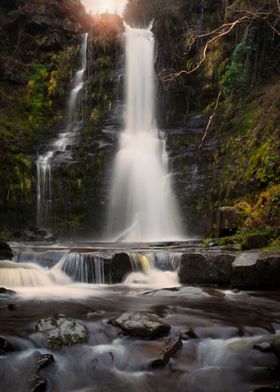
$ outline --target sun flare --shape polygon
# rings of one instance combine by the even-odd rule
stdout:
[[[81,0],[84,5],[87,11],[95,14],[110,13],[114,14],[115,13],[121,14],[122,11],[125,3],[126,3],[126,0]]]

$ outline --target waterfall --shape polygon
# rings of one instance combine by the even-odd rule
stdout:
[[[65,125],[63,130],[50,146],[50,150],[44,154],[39,156],[36,163],[37,165],[37,226],[51,228],[52,222],[52,172],[53,160],[57,154],[65,153],[67,148],[75,143],[79,131],[80,131],[83,124],[83,111],[81,98],[85,85],[85,74],[87,66],[87,57],[88,33],[83,35],[80,53],[80,67],[76,73],[73,80],[71,92],[66,106]]]
[[[182,239],[182,232],[177,203],[172,191],[171,176],[168,170],[168,158],[164,136],[157,128],[155,113],[154,53],[155,43],[151,28],[145,29],[132,28],[126,25],[125,30],[126,62],[125,68],[126,82],[125,129],[120,133],[119,149],[114,163],[111,194],[111,199],[108,219],[110,228],[110,239],[122,241],[136,241],[134,242],[177,240]]]

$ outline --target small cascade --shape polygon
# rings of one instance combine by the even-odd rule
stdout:
[[[60,285],[67,285],[71,283],[71,281],[65,274],[60,271],[48,271],[42,268],[37,265],[29,263],[17,263],[10,261],[0,261],[0,286],[9,288],[22,287],[50,287]]]
[[[64,255],[51,271],[58,270],[68,275],[73,281],[82,283],[93,284],[108,284],[119,283],[126,278],[127,275],[135,273],[142,273],[148,275],[153,271],[170,272],[177,276],[177,269],[180,263],[181,257],[180,253],[159,252],[149,253],[129,252],[121,255],[122,257],[118,259],[118,254],[109,255],[105,253],[85,253],[71,252]],[[116,272],[118,269],[119,273]]]
[[[52,224],[52,171],[53,161],[57,154],[61,154],[65,153],[68,147],[74,144],[79,132],[84,124],[82,101],[82,95],[85,85],[85,76],[87,65],[88,32],[83,36],[80,53],[80,58],[81,66],[76,73],[73,81],[73,85],[67,105],[65,119],[65,126],[63,132],[60,133],[55,141],[50,145],[51,149],[44,154],[39,156],[37,163],[37,226],[42,227],[51,228]]]
[[[73,253],[69,253],[63,256],[59,262],[54,268],[54,270],[59,270],[70,276],[72,280],[76,282],[87,283],[93,283],[100,284],[111,283],[109,277],[110,276],[106,276],[104,268],[104,259],[97,254],[75,253],[74,251]]]
[[[108,216],[109,236],[112,241],[146,242],[179,240],[183,238],[179,213],[176,200],[172,188],[171,177],[168,166],[168,155],[166,149],[166,143],[164,135],[158,130],[155,113],[155,103],[156,93],[154,77],[154,58],[155,42],[151,28],[145,29],[132,28],[125,25],[125,38],[126,54],[125,58],[126,94],[125,128],[120,135],[119,150],[115,159],[112,179],[111,202]]]

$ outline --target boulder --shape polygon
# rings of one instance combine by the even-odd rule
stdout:
[[[60,349],[64,347],[82,343],[87,342],[89,334],[86,328],[82,324],[75,320],[63,318],[64,317],[53,316],[52,318],[42,319],[38,322],[36,326],[36,330],[41,336],[41,340],[44,345],[53,350]]]
[[[232,288],[245,289],[255,289],[260,288],[261,282],[258,277],[257,272],[257,262],[260,253],[255,251],[250,251],[246,252],[242,252],[235,260],[232,265],[233,270],[231,284]]]
[[[13,252],[9,245],[7,243],[0,241],[0,260],[12,260],[14,255],[13,256]]]
[[[185,284],[201,284],[209,282],[209,260],[201,253],[186,253],[182,255],[181,262],[178,273],[180,283]]]
[[[280,287],[280,254],[261,254],[257,261],[256,268],[259,279],[263,288],[268,289],[276,289]]]
[[[229,285],[232,274],[232,264],[235,258],[234,254],[220,253],[216,254],[208,253],[186,253],[182,255],[180,267],[178,273],[180,282],[184,284],[195,284],[220,285],[222,286]]]
[[[152,339],[160,337],[168,334],[171,327],[167,324],[161,321],[159,317],[155,314],[149,313],[143,313],[139,312],[135,313],[125,313],[119,317],[108,322],[121,329],[125,335]]]

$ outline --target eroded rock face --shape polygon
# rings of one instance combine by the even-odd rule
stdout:
[[[152,339],[166,335],[169,333],[171,326],[161,321],[159,317],[155,314],[149,313],[144,313],[138,312],[136,313],[125,313],[116,319],[110,320],[111,324],[121,329],[124,334],[131,336],[147,338]]]
[[[89,334],[86,328],[80,323],[78,321],[54,316],[55,317],[40,320],[36,326],[36,331],[41,334],[41,340],[44,345],[53,350],[60,349],[64,347],[87,342]]]

